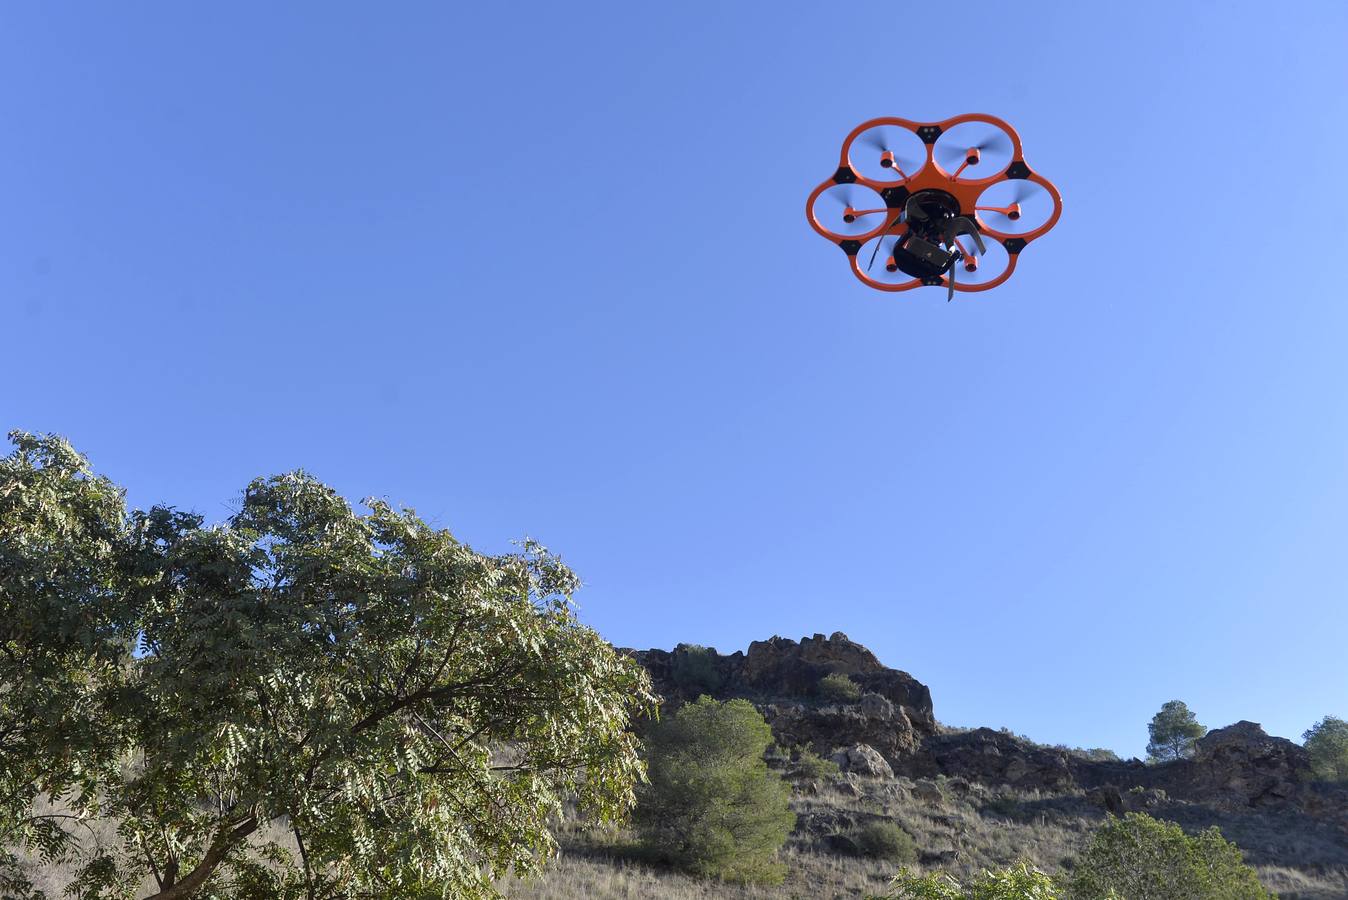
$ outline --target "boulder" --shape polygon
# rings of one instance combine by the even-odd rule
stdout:
[[[834,753],[832,758],[842,771],[869,777],[893,778],[892,768],[882,755],[869,745],[857,744]]]
[[[911,790],[914,798],[929,805],[940,805],[944,803],[946,798],[939,785],[934,781],[927,779],[918,779]]]

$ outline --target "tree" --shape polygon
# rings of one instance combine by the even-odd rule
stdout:
[[[1348,721],[1328,715],[1303,734],[1304,745],[1310,756],[1314,777],[1324,781],[1348,781]]]
[[[876,900],[1057,900],[1061,896],[1051,877],[1026,863],[995,872],[987,871],[966,886],[949,874],[934,873],[919,877],[904,869],[895,877],[888,892]],[[1105,894],[1095,900],[1104,900]]]
[[[1147,747],[1148,756],[1157,761],[1172,761],[1192,756],[1197,740],[1206,734],[1207,729],[1198,723],[1195,716],[1183,701],[1173,700],[1165,703],[1149,724],[1150,741]]]
[[[650,783],[641,790],[635,817],[652,849],[699,874],[741,881],[780,881],[781,871],[772,861],[794,826],[795,816],[788,807],[790,788],[767,767],[762,755],[773,739],[769,726],[749,702],[738,699],[720,703],[705,695],[652,728],[647,739]]]
[[[592,819],[613,819],[630,807],[643,769],[628,721],[655,703],[645,672],[577,621],[569,599],[578,581],[561,561],[534,542],[507,556],[481,555],[408,512],[375,500],[359,515],[335,492],[302,472],[253,481],[238,513],[217,528],[167,507],[128,512],[120,490],[61,439],[15,433],[14,452],[0,463],[0,846],[18,846],[76,868],[74,891],[80,898],[124,898],[151,876],[156,900],[253,896],[284,898],[495,896],[493,881],[509,870],[529,875],[556,848],[547,823],[573,797]],[[27,890],[9,859],[0,894],[23,896]]]
[[[1158,821],[1144,814],[1130,813],[1097,830],[1086,850],[1079,857],[1068,881],[1068,895],[1076,900],[1095,900],[1113,893],[1123,900],[1265,900],[1272,895],[1261,886],[1253,869],[1245,865],[1240,848],[1225,840],[1216,826],[1190,837],[1176,824]]]

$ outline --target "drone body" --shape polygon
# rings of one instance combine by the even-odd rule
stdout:
[[[1051,182],[1031,170],[1025,162],[1019,136],[1004,120],[985,114],[967,114],[933,124],[891,117],[872,119],[855,128],[844,141],[838,170],[810,193],[806,216],[815,230],[843,250],[855,275],[870,287],[886,291],[903,291],[925,285],[946,287],[950,298],[957,291],[984,291],[1009,279],[1025,246],[1051,229],[1061,215],[1061,196]]]

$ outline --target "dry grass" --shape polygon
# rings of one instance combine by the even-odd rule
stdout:
[[[895,871],[892,863],[836,853],[827,838],[873,820],[894,821],[912,836],[921,855],[917,870],[943,869],[961,876],[1027,859],[1049,872],[1056,872],[1085,845],[1091,832],[1104,820],[1104,813],[1078,792],[1053,795],[967,785],[957,780],[938,782],[939,796],[904,778],[888,780],[840,778],[799,789],[791,802],[800,819],[781,856],[788,872],[783,885],[745,886],[695,878],[646,861],[630,832],[594,832],[567,825],[560,835],[562,851],[537,882],[507,881],[501,888],[511,900],[609,900],[659,897],[674,900],[796,898],[858,898],[881,892]],[[1244,850],[1265,884],[1286,900],[1341,900],[1348,897],[1348,848],[1343,834],[1290,815],[1222,813],[1194,805],[1176,804],[1151,811],[1193,830],[1216,824]],[[31,872],[50,897],[60,897],[71,875],[67,869],[31,863]]]
[[[1054,795],[988,789],[955,781],[941,783],[942,798],[920,799],[913,791],[913,781],[900,780],[836,780],[813,793],[797,792],[792,801],[800,822],[781,854],[788,870],[785,882],[778,886],[744,886],[699,879],[644,862],[632,850],[634,836],[567,831],[562,837],[563,852],[537,883],[511,882],[502,887],[511,900],[607,900],[654,897],[678,900],[773,898],[857,898],[881,892],[894,872],[893,864],[830,852],[826,834],[845,830],[848,824],[882,818],[896,822],[912,835],[923,858],[918,870],[942,869],[961,876],[1027,859],[1050,873],[1060,871],[1084,846],[1106,815],[1077,792]],[[1176,819],[1190,829],[1216,824],[1239,844],[1241,837],[1258,849],[1249,855],[1265,884],[1286,900],[1341,900],[1348,897],[1348,850],[1341,834],[1312,834],[1261,814],[1243,817],[1177,804],[1175,809],[1153,810],[1157,816]],[[1306,866],[1273,863],[1274,857]]]

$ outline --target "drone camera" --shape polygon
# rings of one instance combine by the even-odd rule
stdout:
[[[914,236],[905,244],[905,249],[923,262],[935,267],[940,271],[945,271],[951,263],[952,254],[935,244]]]

